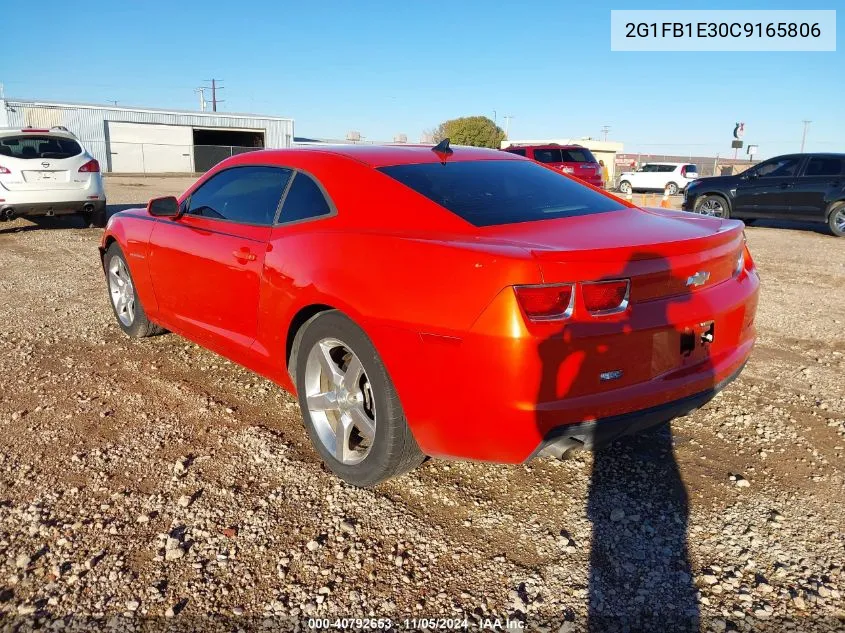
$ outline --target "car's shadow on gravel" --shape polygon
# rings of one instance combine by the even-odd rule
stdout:
[[[29,218],[19,218],[9,223],[0,223],[0,235],[7,234],[12,234],[37,230],[62,230],[87,228],[81,216],[76,214],[48,216],[40,216]],[[106,214],[107,219],[118,212],[133,208],[146,207],[146,201],[132,204],[113,204],[107,205]]]
[[[690,633],[699,631],[700,609],[687,549],[688,497],[674,454],[670,414],[656,413],[652,421],[663,422],[645,431],[606,443],[615,436],[601,420],[626,411],[609,405],[615,395],[608,393],[607,401],[598,401],[593,412],[580,409],[573,421],[596,419],[600,421],[579,438],[588,448],[595,442],[587,508],[592,530],[589,579],[588,630],[596,633],[661,631]],[[609,319],[583,324],[584,313],[541,342],[538,351],[544,369],[537,399],[537,426],[542,437],[555,436],[551,430],[567,412],[567,400],[614,390],[600,374],[610,373],[623,389],[685,368],[696,375],[696,392],[711,392],[715,383],[709,344],[704,345],[701,330],[707,328],[690,314],[689,270],[675,271],[664,257],[651,252],[638,252],[618,271],[601,277],[606,280],[632,279],[629,311]],[[687,345],[694,339],[696,348],[688,355],[682,353],[681,340]],[[669,402],[693,394],[667,395]]]

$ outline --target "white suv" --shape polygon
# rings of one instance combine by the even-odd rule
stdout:
[[[105,226],[106,201],[99,163],[81,145],[74,135],[64,128],[40,129],[28,128],[0,129],[0,220],[9,220],[22,216],[55,215],[78,213],[82,215],[87,226]]]
[[[668,188],[669,195],[674,195],[685,189],[688,184],[699,177],[696,165],[688,163],[651,162],[644,165],[634,172],[623,172],[619,178],[619,190],[626,194],[635,190],[658,190],[663,191]]]

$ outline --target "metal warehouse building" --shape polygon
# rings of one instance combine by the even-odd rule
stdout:
[[[73,133],[101,164],[103,171],[119,173],[178,173],[203,172],[230,155],[264,148],[288,148],[293,143],[294,125],[293,119],[249,114],[167,110],[86,104],[7,99],[0,101],[0,127],[24,127],[47,128],[63,126]]]

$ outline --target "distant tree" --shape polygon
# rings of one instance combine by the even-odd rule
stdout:
[[[457,145],[466,145],[498,149],[505,137],[505,132],[490,119],[484,116],[470,116],[445,121],[431,132],[434,144],[448,137],[451,143]]]

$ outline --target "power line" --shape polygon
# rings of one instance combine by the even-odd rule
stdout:
[[[204,80],[211,83],[210,89],[212,94],[211,102],[212,104],[212,111],[215,112],[217,111],[217,104],[223,102],[224,100],[217,99],[217,91],[225,88],[217,83],[224,81],[220,79],[210,79],[208,80]]]

